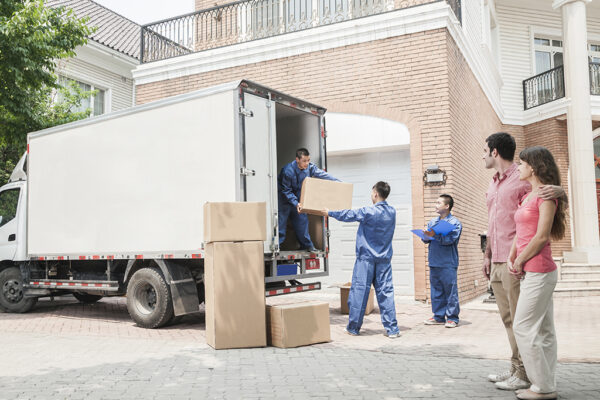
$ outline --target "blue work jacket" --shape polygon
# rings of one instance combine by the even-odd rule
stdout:
[[[462,225],[459,220],[450,213],[444,220],[455,227],[452,231],[445,236],[437,234],[429,240],[422,240],[426,243],[429,243],[428,256],[429,266],[436,267],[440,267],[457,268],[459,264],[458,245],[462,230]],[[429,221],[427,225],[428,230],[440,220],[439,215]]]
[[[280,201],[286,202],[295,207],[298,205],[302,184],[305,178],[311,177],[336,181],[339,180],[320,169],[313,163],[309,163],[309,165],[306,169],[302,170],[298,167],[296,160],[284,166],[281,170],[278,176],[278,190]]]
[[[385,201],[381,201],[373,205],[354,210],[330,211],[329,216],[343,222],[351,222],[358,221],[360,222],[357,233],[356,244],[356,255],[358,259],[367,260],[390,260],[393,254],[392,243],[395,228],[396,218],[396,210]]]

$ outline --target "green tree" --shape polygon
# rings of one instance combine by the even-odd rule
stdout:
[[[1,0],[0,5],[0,182],[6,181],[20,156],[25,150],[27,133],[83,118],[89,115],[90,111],[80,112],[73,111],[89,93],[82,92],[76,85],[61,89],[55,72],[57,60],[74,56],[76,47],[87,43],[87,38],[94,30],[86,25],[88,19],[78,19],[70,9],[62,8],[46,8],[42,0]],[[55,101],[59,94],[62,102]]]

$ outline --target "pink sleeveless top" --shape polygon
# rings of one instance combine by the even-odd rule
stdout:
[[[526,196],[522,198],[514,217],[516,225],[517,249],[517,256],[520,255],[536,233],[539,219],[539,208],[544,200],[536,196],[532,196],[525,204],[521,203],[525,200]],[[524,271],[531,272],[545,273],[555,271],[557,267],[553,260],[549,240],[544,246],[540,252],[526,262],[523,267]]]

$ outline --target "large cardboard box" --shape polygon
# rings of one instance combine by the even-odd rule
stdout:
[[[223,349],[257,347],[266,346],[265,291],[264,280],[264,254],[262,240],[251,242],[215,242],[206,244],[205,273],[206,337],[207,344],[216,349]]]
[[[319,250],[325,250],[323,227],[324,217],[319,215],[308,215],[309,225],[309,234],[315,248]],[[285,241],[280,246],[281,251],[296,251],[301,247],[298,241],[291,221],[288,220],[288,222]]]
[[[272,305],[267,305],[267,326],[268,344],[276,347],[285,348],[295,347],[330,341],[329,303],[325,302],[315,301],[307,301],[292,304]]]
[[[250,241],[266,241],[266,202],[208,202],[204,204],[204,243],[217,242]]]
[[[352,208],[352,203],[353,185],[348,183],[312,178],[306,178],[302,185],[300,202],[303,208],[303,212],[310,214],[317,214],[324,209],[328,209],[332,211],[350,209]]]
[[[349,314],[348,299],[351,286],[351,281],[339,287],[340,289],[340,296],[341,314]],[[370,314],[374,309],[374,296],[375,292],[373,287],[371,287],[365,311],[365,315]]]

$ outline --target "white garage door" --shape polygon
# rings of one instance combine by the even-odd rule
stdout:
[[[387,202],[394,207],[397,213],[396,226],[393,242],[394,255],[392,261],[393,275],[396,294],[414,296],[414,283],[412,237],[410,230],[412,225],[410,174],[410,164],[409,149],[401,150],[374,152],[363,152],[341,155],[329,155],[328,160],[328,171],[337,178],[354,184],[353,207],[357,208],[371,204],[370,195],[372,186],[379,180],[387,181],[392,188]],[[342,223],[330,218],[330,277],[323,279],[328,283],[341,283],[350,281],[355,258],[355,241],[358,223]]]

